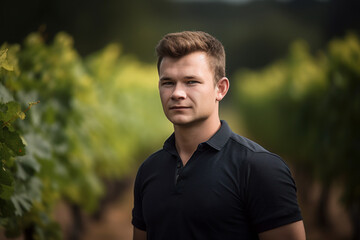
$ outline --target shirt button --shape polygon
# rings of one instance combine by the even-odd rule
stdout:
[[[182,176],[180,175],[178,175],[176,181],[176,183],[180,183],[178,182],[182,181]]]

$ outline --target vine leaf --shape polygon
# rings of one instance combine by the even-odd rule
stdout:
[[[12,195],[13,195],[14,191],[14,180],[13,176],[9,173],[10,172],[4,169],[6,168],[2,168],[1,170],[0,168],[0,198],[5,200],[9,200]]]
[[[20,112],[21,112],[21,108],[19,103],[14,101],[10,101],[12,102],[5,103],[6,110],[3,112],[0,121],[1,119],[4,123],[11,122],[13,118],[15,120]]]
[[[0,131],[0,142],[5,145],[8,149],[12,150],[12,153],[16,156],[21,156],[25,155],[26,151],[25,150],[25,146],[20,137],[16,132],[12,132],[7,129],[9,128],[1,128]]]
[[[4,50],[0,50],[0,69],[1,67],[9,71],[13,71],[14,69],[14,67],[7,62],[7,53],[8,49],[2,49]]]
[[[17,182],[19,183],[15,185],[15,191],[12,197],[11,196],[11,201],[13,204],[15,208],[15,215],[20,216],[21,216],[26,212],[30,210],[32,206],[34,201],[38,201],[40,199],[41,193],[42,184],[39,178],[35,177],[32,178],[25,182]]]
[[[19,103],[14,101],[10,101],[9,103],[3,104],[0,105],[2,111],[0,113],[0,121],[3,121],[2,127],[3,127],[7,126],[11,131],[15,131],[11,125],[12,122],[19,118],[23,120],[26,116],[25,113],[31,109],[31,107],[39,103],[41,101],[34,102],[30,102],[28,108],[21,112],[21,108]],[[6,110],[2,110],[4,109],[4,104]]]

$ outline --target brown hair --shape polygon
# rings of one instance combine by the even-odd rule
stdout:
[[[214,70],[214,75],[215,83],[219,81],[223,77],[225,77],[225,51],[223,46],[220,41],[215,38],[209,34],[201,31],[183,31],[185,32],[170,33],[164,36],[160,41],[156,47],[156,50],[158,58],[157,67],[159,72],[161,63],[164,57],[180,58],[190,53],[197,51],[201,51],[207,53],[209,60],[210,67]]]

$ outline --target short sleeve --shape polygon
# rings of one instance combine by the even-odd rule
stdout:
[[[272,229],[301,220],[302,218],[299,206],[297,201],[296,186],[289,169],[283,160],[276,155],[266,152],[261,153],[254,153],[253,157],[250,158],[246,170],[247,179],[246,184],[246,200],[249,217],[254,228],[258,233]]]
[[[141,191],[142,187],[141,174],[141,167],[140,167],[137,174],[135,181],[134,188],[134,207],[132,211],[132,224],[137,228],[146,231],[146,225],[143,217],[142,204],[142,196]]]

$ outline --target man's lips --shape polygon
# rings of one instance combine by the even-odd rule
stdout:
[[[191,108],[192,107],[184,106],[173,106],[169,108],[171,109],[169,110],[178,110]]]

